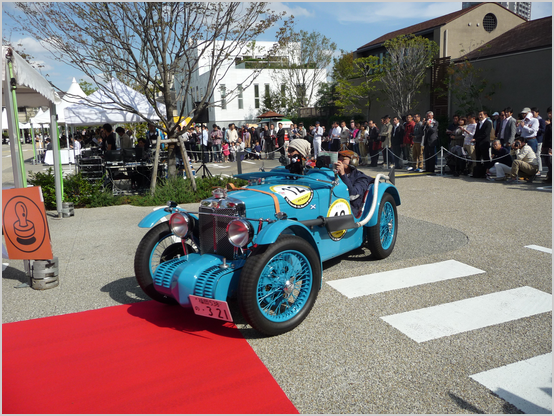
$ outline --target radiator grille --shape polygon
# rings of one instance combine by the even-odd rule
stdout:
[[[229,259],[233,259],[234,248],[228,240],[226,232],[226,227],[233,218],[208,215],[213,213],[223,215],[236,216],[237,212],[233,209],[216,209],[200,207],[199,223],[200,237],[200,248],[201,254],[217,254]]]

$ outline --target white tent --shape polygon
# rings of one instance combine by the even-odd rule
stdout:
[[[47,106],[55,111],[55,106],[61,103],[61,99],[49,82],[19,55],[9,47],[2,46],[2,106],[6,107],[8,127],[10,136],[10,146],[12,166],[14,177],[14,184],[16,188],[25,187],[26,183],[23,156],[20,142],[16,139],[19,129],[17,117],[17,106],[25,106],[30,107]],[[53,142],[56,161],[54,168],[55,172],[56,204],[59,217],[61,217],[62,199],[61,168],[59,161],[59,151],[57,139]],[[55,128],[57,123],[54,117],[51,122]]]
[[[64,96],[62,98],[62,102],[56,106],[59,124],[65,124],[65,114],[63,110],[67,107],[76,103],[80,101],[80,99],[88,97],[77,82],[74,77],[71,85]],[[45,112],[39,112],[31,121],[38,124],[48,124],[50,121],[50,111],[49,109]]]
[[[50,121],[50,113],[47,109],[48,117],[47,121],[44,117],[45,112],[40,107],[38,112],[35,116],[30,119],[30,122],[33,123],[33,127],[35,125],[39,125],[43,124],[45,125],[49,125]]]
[[[125,106],[133,108],[147,119],[152,120],[160,120],[153,108],[144,95],[123,84],[118,80],[113,78],[107,86],[110,93],[99,89],[84,100],[64,108],[65,123],[72,125],[95,125],[107,123],[138,123],[146,121],[136,114],[125,110]],[[165,105],[160,103],[158,107],[161,112],[165,114]]]
[[[6,110],[4,107],[2,110],[2,130],[4,130],[8,128],[8,122]]]

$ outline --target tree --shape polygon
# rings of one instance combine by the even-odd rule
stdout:
[[[435,42],[421,36],[407,35],[401,35],[387,41],[383,44],[387,50],[382,78],[383,91],[386,95],[393,110],[400,118],[408,113],[417,103],[415,100],[415,95],[425,78],[426,71],[432,64],[433,60],[437,55],[439,50],[438,46]]]
[[[95,92],[97,89],[94,85],[82,79],[80,79],[78,83],[81,88],[83,91],[87,96]]]
[[[333,55],[336,50],[336,44],[320,33],[313,31],[311,33],[301,30],[297,33],[293,32],[282,50],[283,55],[288,55],[288,61],[279,72],[280,83],[285,85],[288,97],[294,97],[297,107],[304,107],[311,103],[316,96],[319,85],[322,81],[326,81],[327,66],[331,64]]]
[[[316,101],[315,107],[320,113],[325,115],[328,118],[332,117],[337,116],[338,109],[336,103],[339,98],[336,90],[337,88],[337,83],[333,81],[320,84]]]
[[[354,114],[362,114],[362,110],[366,109],[365,115],[367,120],[371,117],[369,116],[372,102],[377,99],[377,94],[379,90],[377,82],[381,77],[379,58],[372,56],[355,59],[351,61],[352,66],[345,72],[349,78],[338,78],[337,93],[339,97],[336,103],[343,113]]]
[[[210,100],[214,87],[227,71],[223,66],[233,56],[284,17],[284,13],[273,13],[267,3],[181,2],[177,3],[161,2],[94,2],[30,3],[18,2],[16,6],[23,16],[11,16],[17,20],[22,32],[27,32],[43,43],[56,59],[75,67],[91,79],[93,83],[127,111],[137,114],[147,122],[152,122],[170,138],[175,138],[176,125],[173,118],[177,107],[177,100],[200,101],[200,106],[219,104]],[[159,121],[149,120],[132,108],[119,101],[108,82],[113,77],[143,93],[154,109]],[[192,81],[198,77],[199,70],[208,73],[207,89],[193,99]],[[272,54],[287,37],[283,26],[277,30],[275,47],[266,53]],[[175,163],[175,150],[170,151],[169,176],[176,174]],[[194,123],[195,115],[192,110],[187,114],[183,105],[177,115],[182,121],[189,115]],[[166,111],[159,110],[155,100],[161,95]],[[243,81],[243,89],[258,75],[255,71],[249,79]],[[151,187],[153,193],[155,185],[156,173],[154,168]],[[181,82],[174,83],[175,74],[182,74]],[[189,166],[186,162],[185,167],[192,178]]]
[[[453,63],[448,67],[447,72],[449,76],[446,81],[450,84],[444,86],[450,90],[455,107],[464,114],[469,114],[480,110],[486,108],[485,102],[491,100],[494,94],[496,89],[500,87],[500,83],[491,83],[488,79],[483,76],[483,69],[477,69],[468,59],[458,63]]]
[[[273,111],[279,114],[281,114],[288,118],[293,119],[297,117],[298,113],[296,105],[296,100],[290,97],[284,91],[278,91],[274,89],[270,89],[269,94],[264,93],[261,101],[262,107],[260,110],[260,114],[269,111]]]

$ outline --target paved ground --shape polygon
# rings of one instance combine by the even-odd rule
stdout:
[[[373,262],[366,250],[362,249],[324,264],[323,287],[312,312],[296,330],[278,337],[264,338],[239,321],[240,330],[299,411],[306,413],[517,413],[525,407],[525,397],[502,400],[502,389],[495,389],[496,394],[472,377],[480,373],[552,353],[552,320],[550,295],[550,312],[533,313],[529,316],[487,326],[477,324],[476,329],[419,342],[410,337],[409,333],[382,318],[489,295],[493,296],[526,286],[549,296],[552,292],[552,254],[524,247],[530,245],[552,249],[552,190],[539,183],[512,185],[488,182],[465,177],[410,175],[396,180],[403,205],[398,206],[399,232],[395,250],[388,259]],[[76,209],[74,217],[61,219],[49,218],[53,250],[60,263],[60,287],[44,291],[14,287],[25,280],[22,261],[10,261],[2,280],[2,322],[9,322],[86,310],[145,300],[133,277],[133,259],[136,246],[146,231],[135,226],[152,208],[118,206],[93,209]],[[451,260],[479,269],[480,273],[350,298],[328,284],[334,281],[383,272],[396,273],[408,280],[415,275],[412,268],[404,273],[405,268],[428,265]],[[3,145],[3,186],[10,183],[10,175]],[[518,302],[502,300],[499,307],[518,312]],[[209,167],[214,174],[217,168],[230,175],[236,168]],[[420,321],[421,333],[425,330],[425,322]]]

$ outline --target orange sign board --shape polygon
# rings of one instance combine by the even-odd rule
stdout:
[[[49,231],[42,194],[40,187],[31,187],[27,188],[15,188],[2,191],[2,227],[5,238],[6,247],[10,259],[45,260],[53,258]]]

